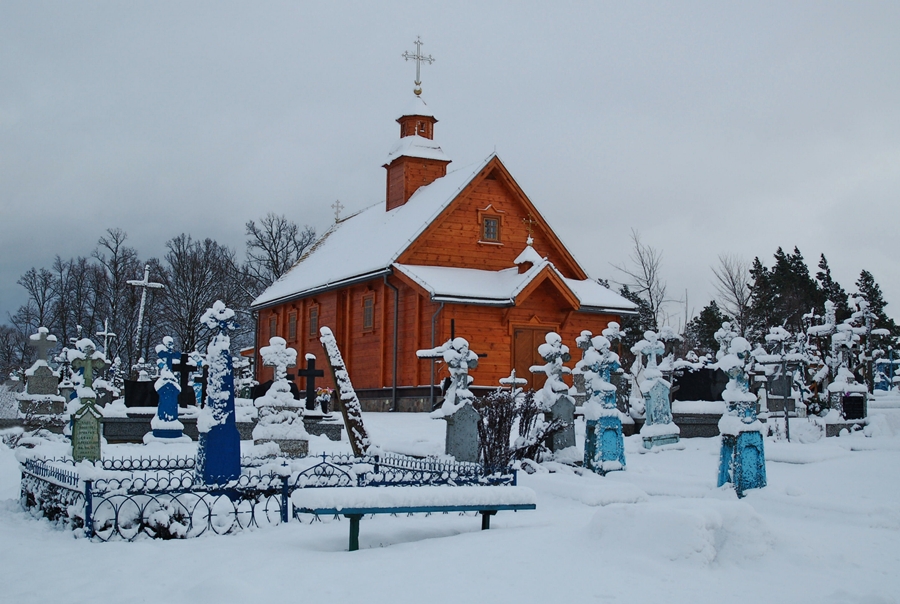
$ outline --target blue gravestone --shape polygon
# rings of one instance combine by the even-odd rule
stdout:
[[[621,419],[616,404],[616,388],[611,383],[611,373],[619,369],[618,355],[610,351],[610,342],[603,336],[597,336],[591,340],[591,348],[585,351],[583,368],[585,372],[585,385],[590,387],[592,394],[589,400],[584,406],[586,421],[586,430],[584,466],[599,474],[605,474],[610,471],[621,470],[625,468],[624,442]]]
[[[647,356],[648,362],[643,374],[645,378],[640,385],[641,391],[645,400],[645,422],[640,432],[645,448],[650,449],[655,445],[662,445],[678,443],[680,436],[680,428],[674,423],[671,410],[670,397],[671,384],[664,379],[662,373],[659,369],[656,358],[664,353],[665,347],[654,332],[648,330],[644,335],[644,339],[632,348],[633,352],[642,354]]]
[[[729,353],[723,356],[717,364],[730,378],[723,396],[727,404],[726,411],[719,423],[719,429],[722,435],[717,485],[721,487],[728,482],[733,484],[738,497],[743,497],[746,489],[766,487],[766,471],[762,432],[763,428],[756,415],[756,396],[749,392],[749,376],[745,369],[745,365],[750,349],[750,344],[743,337],[735,337],[730,344]]]
[[[151,422],[152,432],[144,437],[144,442],[177,442],[190,441],[190,438],[183,435],[183,425],[178,418],[178,397],[181,390],[172,370],[173,360],[180,356],[180,352],[175,350],[174,341],[171,337],[167,336],[163,339],[163,344],[156,346],[160,369],[159,376],[155,383],[155,389],[158,395],[157,414]]]
[[[201,322],[209,328],[219,330],[207,349],[209,369],[206,406],[199,412],[198,423],[199,441],[196,466],[199,479],[206,484],[223,484],[236,479],[240,476],[240,438],[236,425],[234,380],[229,337],[226,332],[237,327],[233,320],[234,312],[226,307],[223,302],[218,301],[203,315]]]

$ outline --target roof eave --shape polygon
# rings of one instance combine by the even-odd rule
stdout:
[[[386,268],[344,279],[280,297],[273,300],[255,305],[251,305],[250,310],[256,311],[276,306],[295,300],[326,292],[348,286],[357,284],[387,275],[392,274],[391,267]]]

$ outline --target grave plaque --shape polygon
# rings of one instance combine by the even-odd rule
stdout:
[[[547,417],[550,420],[560,420],[565,424],[563,428],[551,436],[546,444],[553,453],[571,447],[575,447],[574,411],[576,406],[570,396],[564,395],[558,398],[556,402],[552,405]]]
[[[447,423],[446,434],[445,453],[454,457],[457,461],[470,462],[479,462],[479,446],[478,425],[480,421],[480,416],[470,403],[466,403],[451,415],[443,417]]]
[[[101,425],[100,414],[95,408],[91,399],[86,399],[86,403],[74,414],[71,440],[73,457],[76,462],[84,460],[95,461],[101,459]]]

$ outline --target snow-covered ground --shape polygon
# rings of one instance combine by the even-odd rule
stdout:
[[[19,475],[13,452],[0,444],[0,602],[168,602],[364,602],[368,604],[416,602],[641,602],[900,603],[900,407],[885,402],[872,412],[872,437],[859,434],[807,443],[766,441],[768,486],[738,501],[732,490],[715,488],[719,439],[690,439],[663,451],[643,453],[637,436],[626,440],[628,470],[601,477],[551,464],[538,474],[520,474],[520,484],[537,492],[537,511],[497,514],[489,531],[481,532],[479,517],[451,515],[365,518],[361,523],[360,552],[347,552],[348,522],[326,519],[188,540],[93,543],[24,513],[17,502]],[[441,453],[444,423],[420,414],[370,414],[363,416],[373,441],[386,450],[420,454]],[[311,451],[349,450],[349,444],[312,438]],[[794,420],[791,433],[802,435],[804,420]],[[139,446],[120,448],[116,454],[136,454]],[[181,454],[190,453],[191,445],[175,445]]]

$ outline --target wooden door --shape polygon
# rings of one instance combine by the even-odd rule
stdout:
[[[537,350],[538,346],[544,342],[547,329],[523,328],[514,328],[512,358],[517,377],[522,378],[529,382],[523,388],[536,390],[541,388],[546,380],[546,376],[542,374],[532,374],[529,369],[533,365],[543,365],[544,363]]]

